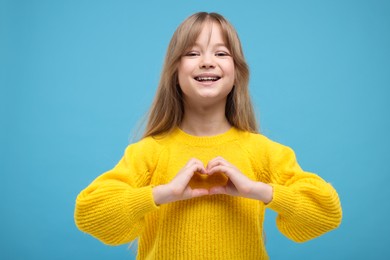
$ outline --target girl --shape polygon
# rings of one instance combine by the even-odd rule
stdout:
[[[137,259],[268,259],[262,234],[265,208],[270,208],[278,213],[277,224],[280,231],[294,241],[303,242],[321,235],[335,228],[340,224],[342,215],[338,195],[332,187],[317,175],[303,171],[298,164],[293,151],[289,148],[268,139],[258,132],[253,110],[248,92],[249,73],[237,34],[231,24],[219,14],[202,12],[190,16],[176,30],[169,45],[160,82],[143,138],[139,142],[129,145],[123,157],[115,167],[99,177],[80,193],[76,200],[75,219],[78,228],[107,244],[118,245],[139,238]]]

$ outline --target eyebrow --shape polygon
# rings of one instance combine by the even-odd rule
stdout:
[[[227,48],[226,44],[224,43],[217,43],[215,44],[214,44],[211,46],[215,48],[216,47],[223,47]],[[200,45],[202,45],[197,42],[194,43],[196,44],[192,45],[195,47],[196,45],[196,47],[200,47]]]

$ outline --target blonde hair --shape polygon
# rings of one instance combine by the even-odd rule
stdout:
[[[235,81],[233,89],[228,95],[226,105],[225,114],[228,121],[231,125],[241,130],[257,133],[258,128],[248,89],[249,77],[249,69],[244,57],[240,41],[236,31],[232,25],[220,14],[214,13],[199,12],[192,15],[181,23],[174,33],[168,47],[164,63],[160,80],[154,101],[149,112],[148,120],[143,137],[152,136],[170,132],[176,127],[180,126],[184,115],[184,109],[182,93],[178,81],[178,66],[182,56],[187,50],[193,46],[202,29],[205,22],[215,22],[220,25],[226,46],[229,50],[234,62],[235,70]]]

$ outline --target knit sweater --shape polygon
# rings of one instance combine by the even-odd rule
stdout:
[[[277,227],[284,235],[297,242],[303,242],[321,235],[337,227],[341,221],[342,214],[338,195],[332,186],[315,174],[303,171],[298,164],[293,151],[289,148],[273,141],[260,134],[249,133],[232,128],[223,134],[207,137],[191,136],[178,128],[170,134],[154,137],[148,137],[128,146],[123,157],[114,168],[98,177],[84,190],[77,197],[75,211],[75,222],[79,229],[90,234],[106,244],[119,245],[139,238],[137,259],[231,259],[235,260],[268,259],[264,244],[263,231],[264,212],[267,207],[277,212]],[[196,158],[202,161],[206,167],[208,161],[220,155],[235,166],[250,179],[270,184],[273,188],[273,200],[267,205],[257,200],[225,195],[211,195],[160,205],[155,204],[152,194],[152,187],[170,182],[189,159]]]

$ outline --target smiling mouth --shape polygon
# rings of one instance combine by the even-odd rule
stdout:
[[[222,77],[214,76],[210,76],[204,77],[201,76],[193,78],[197,81],[202,82],[214,82],[220,79]]]

